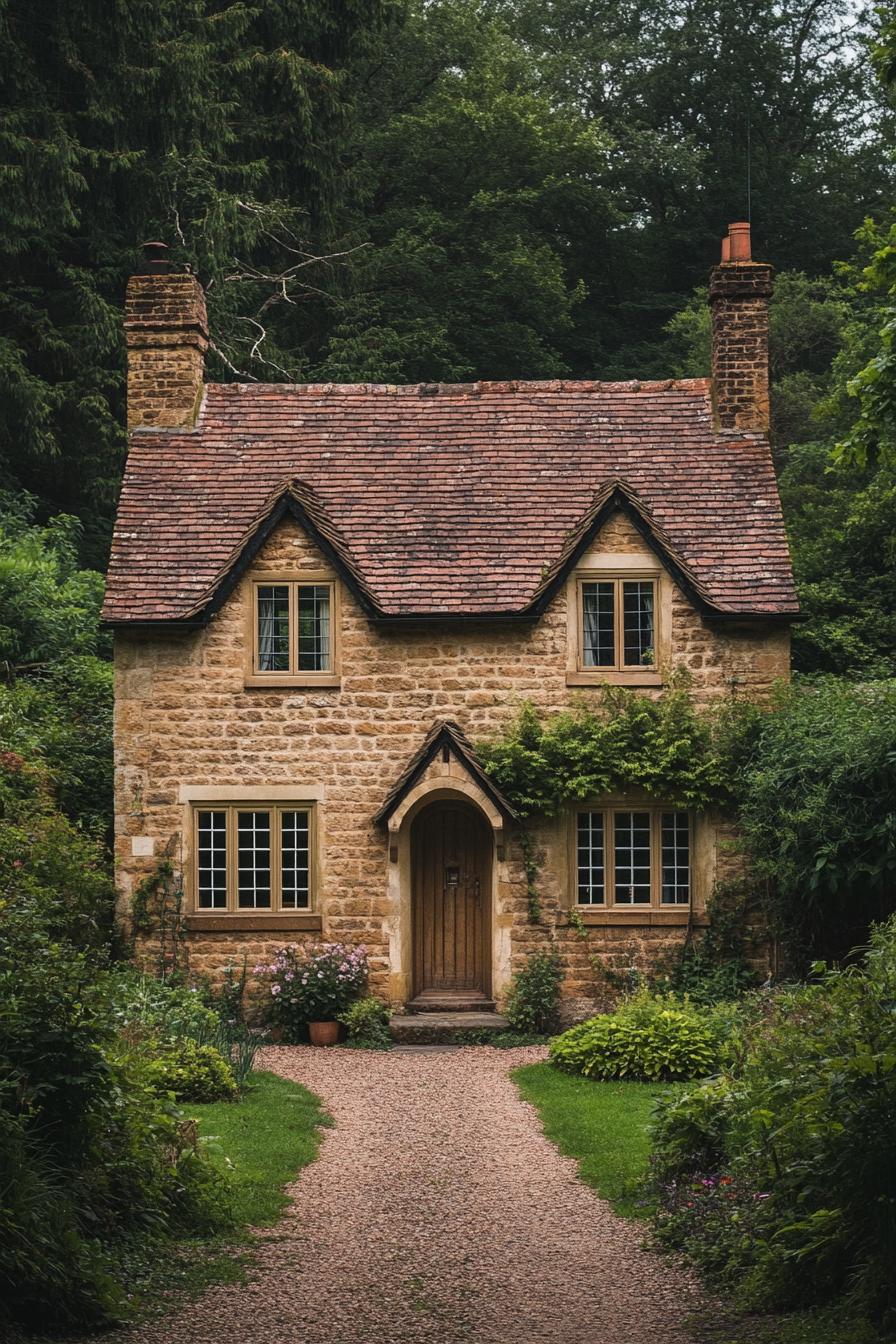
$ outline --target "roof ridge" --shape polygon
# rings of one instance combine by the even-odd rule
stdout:
[[[637,379],[623,380],[559,379],[547,380],[485,380],[461,383],[425,382],[401,384],[375,383],[207,383],[204,392],[232,396],[253,395],[340,396],[364,395],[407,396],[468,396],[505,395],[515,393],[620,393],[649,393],[676,391],[708,395],[711,381],[708,377],[698,378]]]

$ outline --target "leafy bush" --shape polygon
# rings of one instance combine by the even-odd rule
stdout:
[[[555,814],[567,802],[608,795],[619,789],[640,788],[681,807],[699,807],[722,802],[731,797],[736,769],[728,749],[729,733],[726,716],[696,709],[684,685],[673,685],[660,699],[629,695],[619,688],[602,688],[599,710],[578,709],[555,715],[543,723],[532,705],[525,704],[517,720],[503,737],[478,745],[484,767],[523,816]]]
[[[125,1301],[124,1253],[133,1244],[226,1225],[229,1215],[222,1181],[196,1149],[195,1140],[167,1099],[161,1101],[148,1076],[149,1063],[138,1049],[122,1051],[117,1018],[108,996],[106,968],[111,930],[112,888],[100,848],[51,807],[43,773],[9,751],[0,757],[0,1211],[0,1334],[11,1320],[44,1327],[114,1320]]]
[[[383,1001],[373,996],[367,996],[356,1001],[346,1010],[340,1014],[338,1020],[347,1027],[348,1042],[355,1047],[380,1049],[389,1048],[392,1043],[389,1027],[390,1009]]]
[[[563,972],[558,948],[552,948],[530,953],[524,966],[513,974],[508,991],[505,1013],[514,1032],[524,1034],[542,1034],[555,1023],[558,1006]]]
[[[649,1081],[675,1081],[707,1076],[719,1066],[722,1044],[719,1031],[709,1017],[688,1003],[670,997],[657,997],[643,990],[622,1001],[616,1012],[597,1016],[561,1034],[549,1046],[549,1059],[557,1066],[598,1080],[623,1079]]]
[[[797,684],[781,693],[773,712],[749,719],[738,752],[742,760],[739,823],[756,875],[768,881],[768,911],[774,931],[784,943],[798,972],[803,974],[814,957],[841,957],[856,943],[865,941],[870,923],[891,914],[896,873],[896,681],[859,684],[826,678]]]
[[[188,1037],[176,1042],[142,1042],[141,1051],[148,1059],[147,1077],[152,1087],[160,1093],[172,1093],[177,1102],[208,1102],[231,1099],[236,1095],[237,1087],[232,1069],[220,1051],[210,1045],[200,1045]]]
[[[219,1028],[219,1019],[216,1013],[205,1004],[198,989],[176,984],[140,972],[129,966],[122,966],[111,973],[107,982],[111,1008],[116,1019],[123,1028],[136,1028],[159,1036],[170,1042],[186,1036],[200,1043],[213,1042]]]
[[[690,1091],[660,1107],[654,1141],[659,1197],[657,1228],[662,1237],[714,1272],[754,1307],[785,1307],[818,1303],[846,1291],[856,1310],[872,1312],[880,1321],[896,1310],[896,1288],[891,1271],[896,1255],[896,1154],[891,1140],[896,1096],[896,916],[875,932],[864,965],[823,973],[816,984],[785,989],[765,1000],[765,1009],[747,1026],[745,1050],[724,1082]]]
[[[280,949],[270,964],[255,966],[255,973],[268,981],[270,988],[269,1018],[274,1024],[282,1026],[286,1040],[296,1039],[309,1021],[335,1021],[352,1001],[362,995],[367,983],[368,963],[365,947],[336,943],[313,943],[304,945],[293,944]]]

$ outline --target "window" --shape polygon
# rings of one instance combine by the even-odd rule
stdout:
[[[194,808],[196,865],[195,870],[196,909],[202,911],[264,912],[269,911],[308,911],[312,902],[313,809],[309,807],[228,804]]]
[[[633,670],[653,667],[656,661],[656,580],[652,578],[614,578],[584,579],[579,582],[579,614],[581,664],[584,669]]]
[[[334,609],[335,605],[335,584],[327,581],[271,581],[254,582],[253,675],[262,681],[266,678],[309,680],[331,679],[335,671]]]
[[[577,904],[589,906],[612,906],[623,908],[688,906],[691,899],[691,824],[687,812],[650,808],[614,808],[580,811],[576,814],[575,833],[577,883]]]

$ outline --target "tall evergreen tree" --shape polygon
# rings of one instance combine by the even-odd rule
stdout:
[[[71,6],[48,0],[0,0],[0,137],[5,181],[0,203],[0,372],[5,394],[0,405],[0,469],[4,485],[28,489],[40,498],[49,514],[63,508],[84,518],[87,559],[101,564],[123,455],[123,355],[120,317],[124,286],[141,239],[158,236],[177,245],[177,259],[194,264],[210,289],[223,354],[246,351],[260,333],[248,319],[284,269],[314,247],[346,186],[339,156],[352,103],[351,59],[377,31],[389,0],[269,0],[257,5],[199,0],[82,0]],[[228,275],[250,277],[239,285],[225,283]]]

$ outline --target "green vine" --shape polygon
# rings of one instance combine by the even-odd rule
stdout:
[[[736,759],[730,748],[732,733],[745,710],[729,703],[713,711],[695,709],[681,676],[659,699],[631,695],[622,687],[601,688],[598,706],[566,711],[542,721],[531,704],[524,705],[518,717],[502,737],[479,744],[478,753],[487,772],[523,817],[556,814],[564,804],[628,789],[641,789],[676,806],[697,808],[730,803],[734,793]]]
[[[140,882],[134,891],[131,907],[132,934],[156,934],[158,939],[157,971],[160,978],[168,980],[182,978],[186,969],[186,930],[184,914],[184,896],[182,879],[176,871],[170,855],[166,854],[158,863],[155,869]]]

